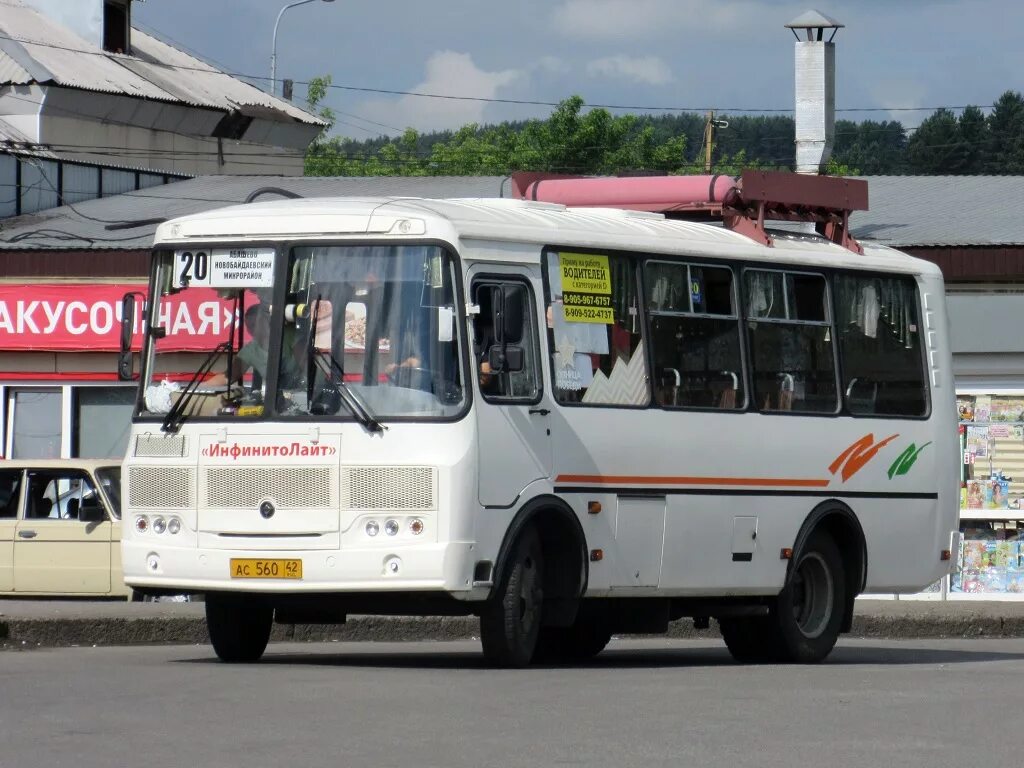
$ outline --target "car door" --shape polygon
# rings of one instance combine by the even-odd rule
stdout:
[[[120,544],[122,527],[120,495],[121,467],[115,465],[96,468],[93,474],[94,483],[101,491],[102,500],[111,522],[110,548],[111,578],[110,595],[115,596],[120,595],[129,596],[131,591],[124,582],[121,548]]]
[[[14,541],[18,519],[23,473],[22,469],[0,469],[0,593],[9,593],[14,589]]]
[[[14,593],[68,594],[72,595],[109,594],[111,586],[111,552],[112,523],[91,479],[86,472],[74,469],[64,470],[28,470],[25,486],[22,516],[18,523],[14,543]]]

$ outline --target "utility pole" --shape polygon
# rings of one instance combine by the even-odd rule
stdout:
[[[704,133],[705,157],[705,172],[710,174],[712,167],[712,161],[714,134],[715,128],[727,128],[729,124],[728,121],[714,120],[714,111],[708,111],[706,114],[706,123]]]

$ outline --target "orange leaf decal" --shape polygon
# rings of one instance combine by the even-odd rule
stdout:
[[[865,465],[887,444],[898,437],[897,433],[875,444],[873,433],[868,434],[856,441],[843,451],[829,466],[830,473],[834,475],[841,467],[841,478],[844,483]]]

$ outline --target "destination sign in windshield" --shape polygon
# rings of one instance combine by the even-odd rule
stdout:
[[[272,287],[275,258],[275,251],[271,248],[213,249],[180,250],[175,252],[175,281],[180,287],[199,286],[214,288],[239,288]]]

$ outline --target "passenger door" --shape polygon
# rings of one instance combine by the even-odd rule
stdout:
[[[539,285],[539,274],[527,274],[520,269],[487,266],[470,271],[470,302],[480,309],[472,319],[473,356],[479,455],[479,502],[485,506],[507,507],[513,504],[526,486],[535,481],[550,476],[552,468],[550,425],[551,404],[543,388],[537,306],[534,286]]]
[[[78,470],[30,470],[28,474],[25,492],[24,513],[18,524],[14,546],[14,589],[16,593],[82,594],[109,594],[110,585],[112,523],[92,480],[85,472]]]
[[[0,593],[12,591],[14,586],[13,566],[14,562],[14,541],[19,511],[23,472],[19,469],[0,469]]]

